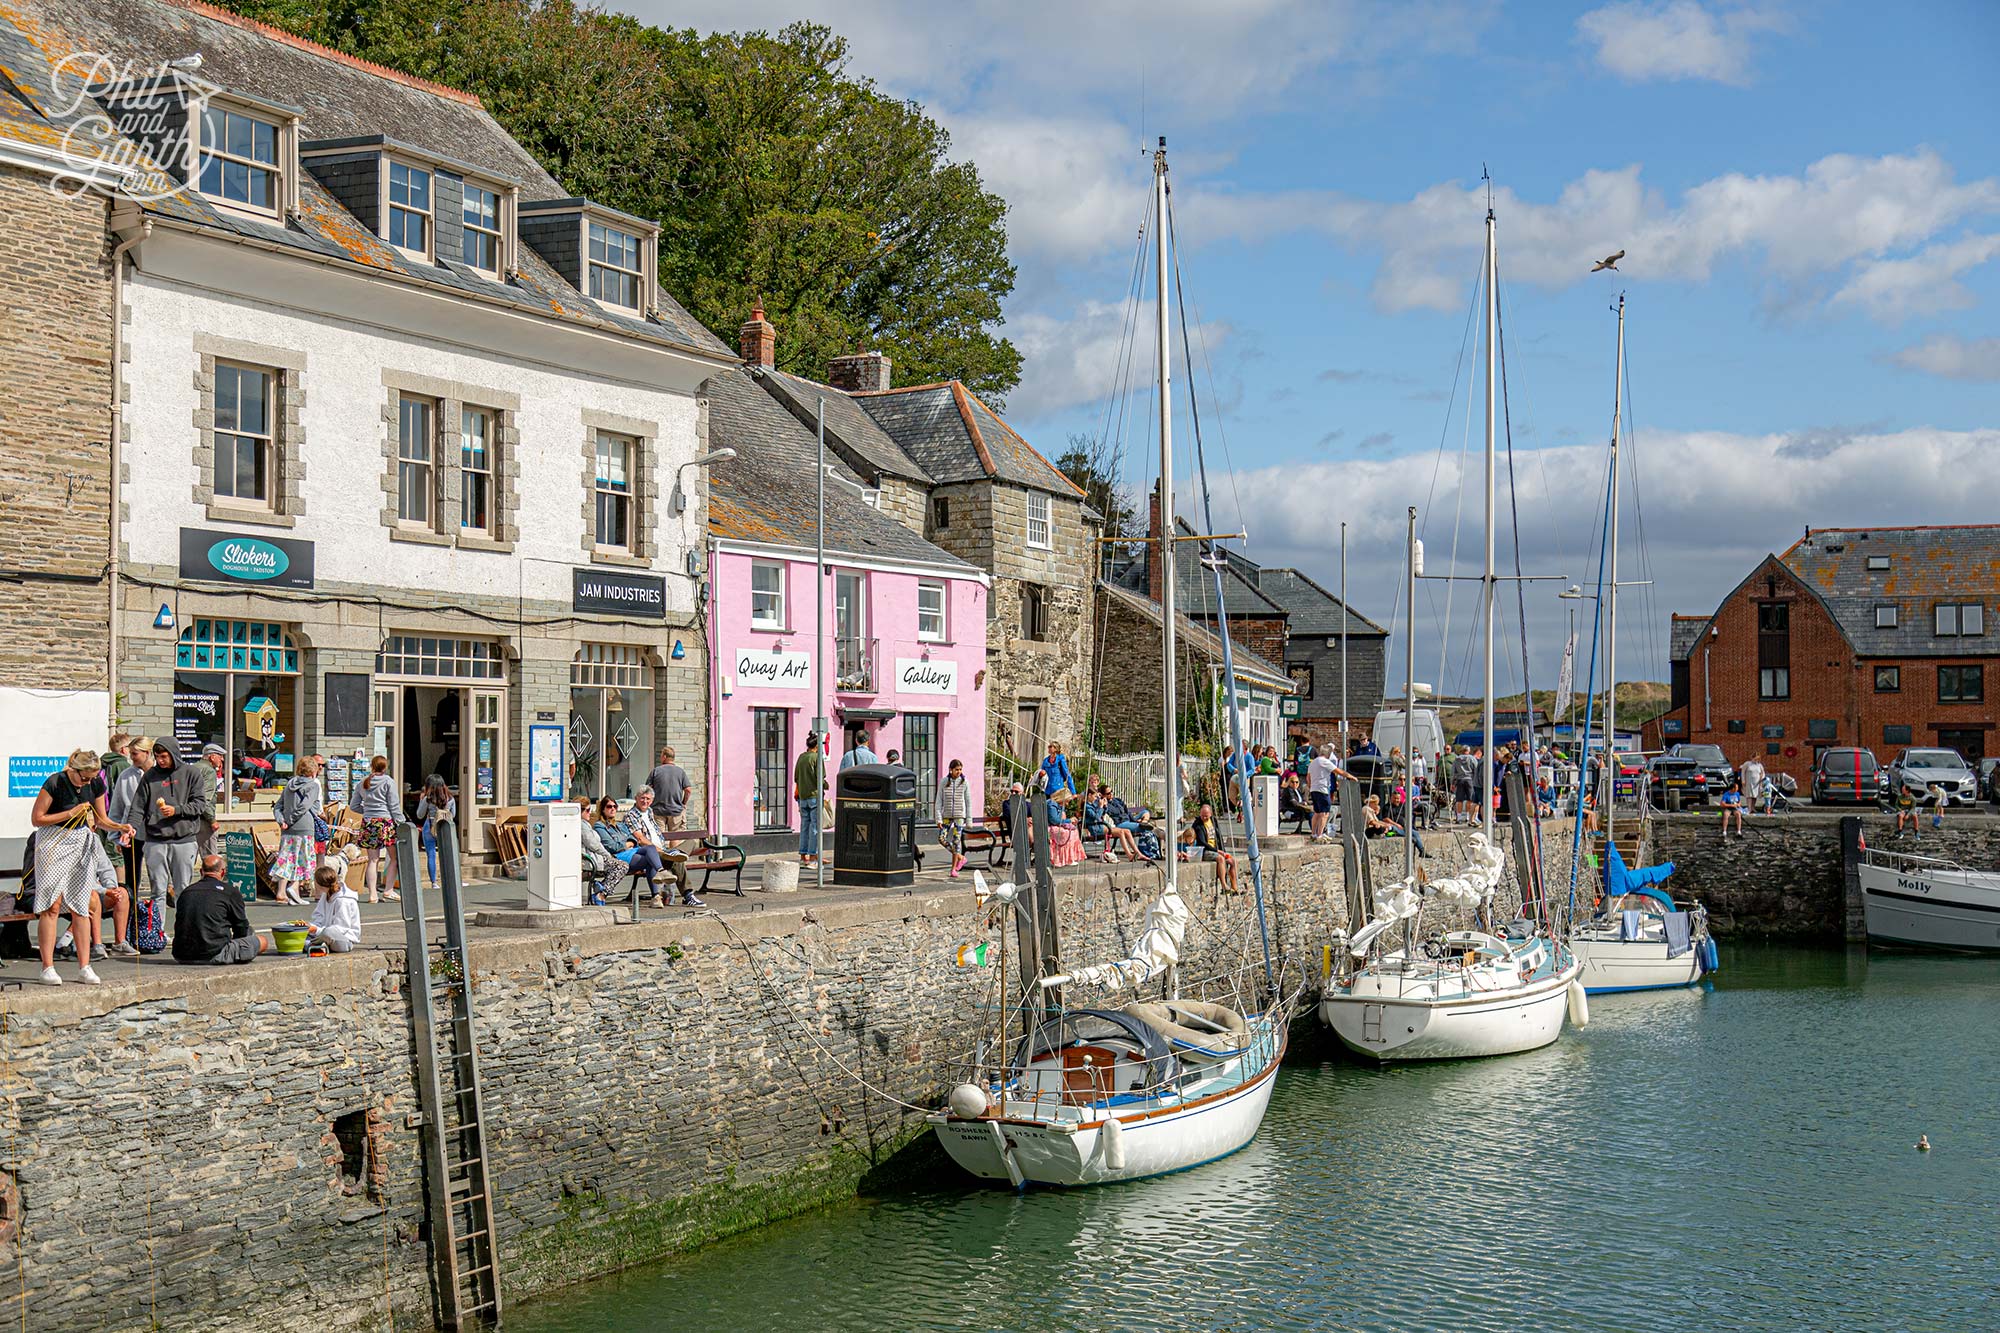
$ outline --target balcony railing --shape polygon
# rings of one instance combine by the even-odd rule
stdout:
[[[872,638],[843,638],[836,639],[836,690],[843,693],[872,694],[877,693],[876,654],[876,640]]]

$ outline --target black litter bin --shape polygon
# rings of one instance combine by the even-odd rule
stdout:
[[[837,772],[833,882],[837,884],[899,887],[913,885],[915,869],[916,775],[900,765],[857,765]]]

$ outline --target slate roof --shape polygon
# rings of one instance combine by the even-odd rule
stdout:
[[[986,404],[956,380],[906,388],[854,394],[852,398],[934,482],[943,484],[991,479],[1007,482],[1069,498],[1081,498],[1081,492],[1069,479]]]
[[[1296,692],[1288,673],[1238,644],[1231,644],[1231,659],[1237,676],[1256,680],[1286,694]],[[1131,610],[1156,626],[1164,623],[1163,609],[1159,602],[1136,591],[1099,580],[1099,592]],[[1220,664],[1223,651],[1221,639],[1217,633],[1191,620],[1184,614],[1177,614],[1177,636],[1181,642]]]
[[[1960,656],[2000,653],[2000,525],[1813,529],[1778,558],[1823,599],[1860,656]],[[1974,639],[1936,636],[1934,609],[1939,602],[1975,602],[1984,606],[1983,635]],[[1875,607],[1892,604],[1898,607],[1898,624],[1892,628],[1876,628]],[[1870,558],[1887,561],[1886,569],[1868,569]]]
[[[1227,613],[1233,617],[1286,618],[1286,610],[1268,597],[1255,583],[1255,566],[1239,555],[1224,548],[1218,548],[1224,556],[1222,596]],[[1213,617],[1216,613],[1215,579],[1210,567],[1202,563],[1203,544],[1181,541],[1174,544],[1172,555],[1175,562],[1179,607],[1188,614]],[[1176,532],[1184,537],[1194,535],[1195,529],[1184,519],[1175,517]],[[1147,589],[1150,595],[1160,590]]]
[[[1673,613],[1670,618],[1669,661],[1678,661],[1686,659],[1700,642],[1710,621],[1710,616]]]
[[[935,480],[876,421],[851,395],[834,387],[775,370],[766,370],[758,379],[809,431],[813,429],[819,399],[825,399],[827,433],[877,472],[927,485]]]
[[[162,61],[198,52],[203,60],[197,77],[223,90],[297,110],[304,141],[384,136],[432,155],[469,165],[505,183],[519,183],[523,202],[563,197],[566,193],[471,95],[340,54],[263,24],[190,0],[37,0],[32,13],[9,2],[0,15],[27,44],[55,61],[73,52],[95,52],[149,71]],[[193,189],[145,203],[148,212],[160,217],[351,263],[408,280],[514,306],[539,314],[734,361],[735,354],[663,291],[658,319],[646,319],[601,308],[561,278],[525,244],[518,245],[520,276],[512,282],[495,281],[459,265],[411,260],[375,236],[316,182],[310,171],[302,171],[297,214],[282,222],[262,222],[220,210]]]
[[[1389,631],[1341,602],[1339,598],[1295,568],[1259,568],[1254,577],[1263,595],[1289,613],[1288,630],[1290,634],[1305,637],[1338,637],[1344,624],[1348,637],[1386,637]]]
[[[715,537],[811,550],[816,542],[817,438],[754,380],[751,369],[723,369],[708,381],[710,447],[734,447],[737,457],[711,465],[708,531]],[[972,575],[975,567],[931,543],[841,488],[830,485],[826,489],[827,550],[851,556],[917,562]],[[836,472],[854,481],[854,474],[830,453]]]

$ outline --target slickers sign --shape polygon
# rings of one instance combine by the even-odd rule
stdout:
[[[896,663],[896,689],[898,693],[955,696],[957,692],[957,662],[948,660],[929,660],[897,658]]]
[[[308,589],[314,587],[314,548],[311,542],[186,528],[180,530],[180,578],[214,582],[261,584],[265,586]]]
[[[803,652],[772,652],[747,648],[739,651],[736,658],[737,688],[759,687],[798,690],[809,690],[811,681],[809,658]]]

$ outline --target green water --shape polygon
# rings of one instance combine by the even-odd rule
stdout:
[[[1488,1061],[1373,1069],[1334,1056],[1285,1068],[1260,1137],[1234,1158],[1175,1177],[1088,1190],[1017,1195],[939,1170],[933,1180],[741,1236],[693,1255],[568,1291],[509,1313],[508,1333],[625,1329],[1205,1329],[1978,1330],[2000,1328],[2000,963],[1982,960],[1734,946],[1711,989],[1592,998],[1592,1024],[1540,1052]],[[1912,1151],[1921,1132],[1936,1150]]]

